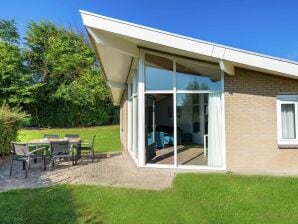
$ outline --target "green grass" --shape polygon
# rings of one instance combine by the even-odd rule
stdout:
[[[175,180],[173,188],[162,191],[149,191],[129,189],[121,189],[106,187],[86,186],[82,185],[78,186],[63,185],[45,188],[16,190],[0,193],[0,203],[1,223],[118,223],[138,224],[169,223],[242,223],[297,223],[298,217],[298,178],[267,177],[255,176],[240,176],[228,174],[179,174]]]
[[[35,130],[24,129],[19,132],[19,141],[25,142],[33,139],[42,138],[44,134],[48,133],[52,133],[59,134],[63,138],[65,134],[79,134],[82,139],[87,140],[91,140],[94,135],[96,135],[95,144],[95,152],[119,151],[121,150],[119,132],[119,125],[114,125],[112,126],[103,126],[84,128],[76,128],[54,129],[39,129],[41,130],[33,129]]]

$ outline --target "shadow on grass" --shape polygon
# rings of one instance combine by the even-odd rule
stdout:
[[[98,209],[91,209],[82,201],[78,202],[72,191],[73,191],[71,186],[60,185],[48,188],[26,189],[12,191],[0,193],[0,210],[3,215],[1,215],[1,223],[28,223],[32,224],[47,223],[102,223],[101,211]]]
[[[0,210],[2,214],[2,223],[127,223],[131,224],[138,223],[228,223],[297,223],[298,217],[297,211],[298,207],[298,178],[290,178],[258,176],[244,176],[221,174],[178,174],[174,182],[173,188],[161,191],[151,191],[79,185],[75,186],[63,185],[45,188],[17,190],[8,192],[0,193]]]

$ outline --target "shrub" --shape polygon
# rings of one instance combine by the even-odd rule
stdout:
[[[10,142],[12,141],[16,141],[17,139],[18,132],[21,127],[22,124],[27,120],[28,116],[25,112],[21,112],[20,108],[9,108],[7,104],[4,103],[1,107],[0,110],[0,155],[4,156],[9,153],[10,149]]]

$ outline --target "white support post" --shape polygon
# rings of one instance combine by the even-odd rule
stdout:
[[[132,98],[131,100],[132,93],[131,84],[128,85],[128,90],[127,95],[128,93],[128,99],[127,97],[128,101],[128,134],[127,132],[128,136],[128,147],[127,147],[130,152],[132,151]]]
[[[174,122],[174,166],[177,167],[178,165],[178,156],[177,149],[178,151],[177,142],[177,113],[176,90],[176,60],[173,60],[173,106],[174,114],[173,112]]]
[[[144,54],[143,50],[140,50],[139,64],[138,68],[138,150],[138,154],[139,166],[141,167],[145,166],[146,159],[145,142],[145,98],[144,94],[145,88],[145,84],[144,63]]]

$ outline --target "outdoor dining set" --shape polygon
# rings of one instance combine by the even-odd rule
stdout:
[[[58,162],[67,160],[68,164],[76,165],[78,160],[84,155],[88,156],[94,163],[95,155],[94,150],[94,146],[95,136],[90,140],[82,140],[78,134],[67,134],[61,139],[58,134],[45,134],[43,138],[37,139],[33,139],[25,143],[17,142],[11,142],[11,149],[12,157],[10,169],[10,177],[12,174],[14,162],[18,161],[23,163],[23,170],[25,170],[25,177],[27,177],[31,162],[37,163],[38,159],[42,159],[40,160],[43,161],[43,171],[49,170],[57,164]]]

